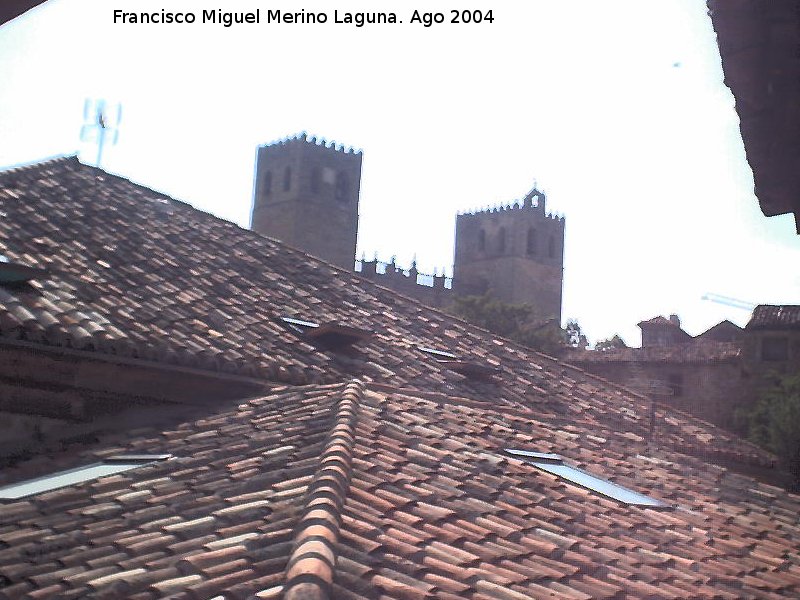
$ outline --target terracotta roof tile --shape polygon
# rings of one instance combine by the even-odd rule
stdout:
[[[703,461],[718,457],[767,466],[773,458],[719,428],[661,406],[658,426],[650,437],[648,400],[573,368],[382,290],[357,277],[124,180],[66,159],[0,174],[0,203],[11,218],[0,222],[2,252],[50,268],[51,278],[34,283],[35,294],[6,293],[0,297],[0,340],[81,348],[88,355],[114,354],[293,383],[238,402],[222,402],[142,428],[111,432],[2,471],[3,482],[22,480],[126,452],[173,453],[174,459],[5,504],[0,512],[0,570],[6,595],[206,598],[210,597],[411,598],[668,597],[796,597],[800,591],[798,497]],[[504,452],[505,447],[560,454],[568,463],[679,508],[660,510],[625,505],[568,482]],[[376,331],[347,358],[313,348],[286,332],[274,319],[284,313],[326,321],[339,320]],[[448,373],[415,349],[421,342],[503,365],[495,384],[477,383]],[[43,180],[58,179],[64,188],[55,195]],[[32,239],[52,238],[47,253]],[[85,190],[97,185],[100,192],[87,201]],[[365,381],[344,383],[354,373]]]
[[[800,328],[800,305],[758,305],[753,312],[751,318],[746,327],[747,330],[756,329],[793,329]]]

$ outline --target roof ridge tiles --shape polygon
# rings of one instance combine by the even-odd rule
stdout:
[[[285,600],[322,600],[328,598],[333,583],[340,524],[342,520],[342,511],[349,490],[357,422],[365,388],[359,380],[352,380],[345,387],[338,402],[335,417],[322,453],[319,458],[318,467],[309,486],[305,505],[298,523],[293,550],[289,558],[285,577],[284,596]]]

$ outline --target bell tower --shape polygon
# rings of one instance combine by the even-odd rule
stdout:
[[[456,221],[454,291],[460,295],[482,294],[487,292],[503,302],[517,304],[527,303],[532,305],[540,319],[561,319],[565,218],[546,213],[546,196],[534,187],[521,202],[470,213],[458,214]]]
[[[354,269],[359,212],[358,207],[361,174],[362,152],[314,138],[309,138],[304,134],[259,147],[257,151],[254,197],[251,219],[251,229],[284,242],[294,247],[348,270]]]

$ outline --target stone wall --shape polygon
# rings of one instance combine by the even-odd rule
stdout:
[[[607,362],[592,362],[570,361],[585,370],[649,396],[653,399],[670,405],[728,429],[735,429],[734,413],[737,409],[749,406],[755,401],[750,385],[751,381],[743,372],[737,361],[714,362],[697,364],[689,363]]]
[[[414,263],[409,270],[398,268],[394,261],[387,263],[380,262],[376,259],[371,261],[362,260],[356,262],[356,269],[362,277],[369,279],[382,286],[396,291],[415,299],[428,306],[442,309],[452,303],[453,299],[452,279],[438,274],[430,275],[419,273]]]

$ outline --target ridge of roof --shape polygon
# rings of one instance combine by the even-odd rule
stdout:
[[[0,166],[0,176],[30,171],[40,168],[50,166],[53,164],[63,162],[75,162],[82,165],[80,162],[77,154],[58,154],[50,157],[23,162],[5,166]]]
[[[308,487],[309,491],[297,528],[293,549],[288,562],[284,587],[284,600],[327,600],[334,578],[339,530],[342,520],[342,509],[348,495],[359,408],[364,389],[360,381],[354,380],[346,386],[338,403],[335,419],[322,453],[319,458],[318,469]]]

